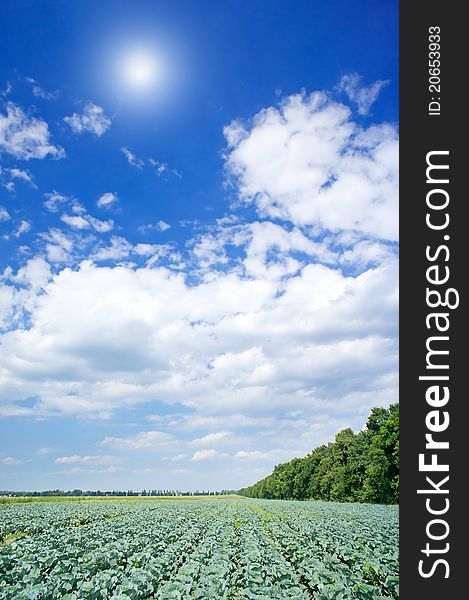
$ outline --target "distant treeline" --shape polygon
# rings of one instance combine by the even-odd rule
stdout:
[[[67,490],[53,489],[55,490],[37,491],[18,491],[0,490],[0,496],[17,497],[90,497],[108,496],[127,497],[152,496],[158,497],[177,496],[187,496],[228,495],[238,493],[234,490],[200,491],[186,491],[163,489],[165,490],[148,490],[136,491],[132,490],[122,491],[110,491],[92,490],[82,491],[81,489]]]
[[[355,435],[350,427],[341,431],[336,435],[334,442],[319,447],[303,458],[296,458],[286,463],[276,466],[272,474],[248,487],[241,489],[238,493],[249,497],[277,499],[295,499],[299,500],[312,499],[345,502],[359,502],[393,504],[398,503],[399,495],[399,404],[393,404],[388,409],[380,408],[373,408],[367,422],[366,428]]]

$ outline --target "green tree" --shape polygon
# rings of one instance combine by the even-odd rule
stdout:
[[[387,408],[373,408],[367,422],[365,430],[355,434],[349,427],[336,434],[334,442],[319,447],[303,458],[296,458],[288,462],[276,466],[272,474],[249,487],[242,489],[240,493],[251,497],[281,499],[315,499],[339,501],[352,501],[382,503],[398,503],[399,477],[399,406],[395,404]]]
[[[372,413],[368,421],[367,426],[372,435],[371,442],[367,457],[366,475],[364,488],[366,501],[382,503],[397,503],[399,487],[399,407],[395,403],[384,414],[382,409],[372,409]]]

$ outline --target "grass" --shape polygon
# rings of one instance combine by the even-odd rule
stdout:
[[[43,502],[86,502],[119,501],[126,502],[130,501],[163,500],[189,500],[193,501],[195,500],[218,499],[223,498],[227,499],[231,498],[242,499],[245,497],[232,494],[234,495],[217,496],[213,495],[189,496],[44,496],[34,497],[30,496],[24,497],[0,497],[0,504],[7,504]]]

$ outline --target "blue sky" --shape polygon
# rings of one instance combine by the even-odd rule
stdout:
[[[397,205],[398,89],[397,2],[176,2],[4,1],[0,8],[0,213],[1,272],[0,488],[236,488],[266,475],[274,465],[330,440],[341,427],[362,428],[370,408],[397,400]]]

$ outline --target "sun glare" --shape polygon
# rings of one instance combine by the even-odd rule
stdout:
[[[124,58],[122,72],[124,78],[127,84],[128,85],[138,89],[148,88],[154,84],[158,75],[158,70],[155,58],[149,54],[141,53],[133,53]]]

